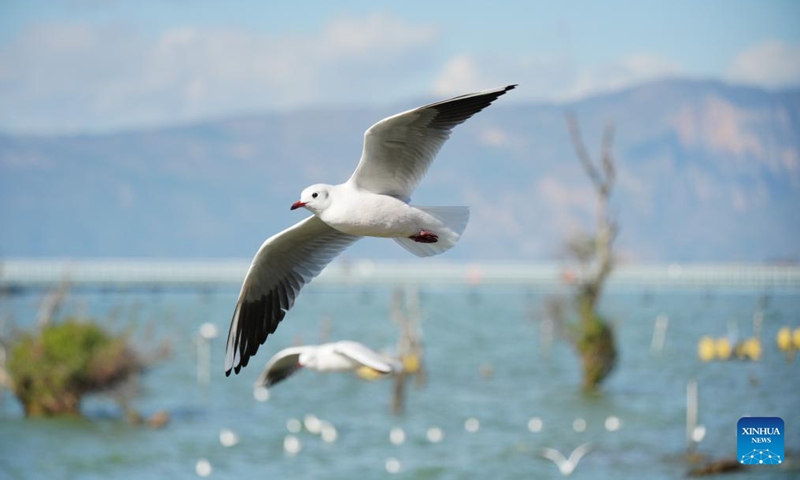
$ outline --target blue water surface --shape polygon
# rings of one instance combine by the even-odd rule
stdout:
[[[597,396],[581,393],[579,363],[569,342],[548,340],[542,322],[545,299],[566,293],[517,287],[423,287],[419,288],[428,382],[424,389],[409,385],[405,414],[390,414],[392,379],[368,382],[349,374],[320,374],[304,370],[271,390],[271,398],[262,404],[254,399],[251,385],[270,356],[287,345],[342,339],[354,339],[377,349],[394,350],[399,331],[389,317],[393,287],[309,286],[290,313],[240,375],[226,378],[223,373],[224,339],[238,290],[229,288],[177,291],[72,291],[58,314],[90,316],[116,331],[128,331],[141,352],[154,352],[163,341],[171,346],[172,356],[150,368],[141,378],[132,405],[146,417],[165,409],[171,421],[161,429],[126,424],[115,401],[103,396],[89,397],[82,406],[87,419],[25,419],[20,405],[8,390],[0,401],[0,478],[39,479],[197,479],[196,463],[206,458],[212,468],[210,478],[453,479],[476,478],[562,478],[555,464],[539,455],[542,448],[552,447],[566,454],[589,441],[593,449],[582,459],[571,478],[613,479],[628,478],[672,479],[682,477],[696,465],[686,458],[686,392],[689,379],[699,382],[699,422],[707,431],[697,450],[706,460],[736,457],[736,423],[743,416],[777,416],[785,420],[787,458],[800,446],[800,358],[789,362],[774,341],[781,326],[800,327],[800,294],[790,291],[727,291],[718,289],[655,291],[631,289],[607,292],[601,309],[614,324],[620,351],[618,367]],[[701,362],[696,352],[702,335],[750,337],[753,333],[753,317],[762,312],[763,358],[759,361]],[[42,292],[25,292],[0,299],[4,335],[33,327]],[[288,419],[303,419],[310,413],[333,424],[339,436],[332,444],[304,430],[296,434],[303,448],[294,456],[283,451]],[[205,386],[198,383],[197,329],[207,321],[217,326],[220,335],[211,342],[211,382]],[[780,466],[753,467],[743,475],[754,478],[789,478],[800,474],[800,467],[790,459]],[[663,352],[650,351],[657,315],[669,317]],[[225,448],[218,437],[224,428],[238,435],[238,444]],[[393,445],[388,438],[393,427],[403,428],[407,441]],[[425,435],[432,426],[442,429],[443,440],[432,444]],[[471,416],[479,421],[479,431],[469,433],[463,426]],[[541,419],[542,429],[534,433],[527,427],[532,416]],[[386,469],[388,459],[399,462],[400,471],[391,476]],[[605,426],[610,416],[619,418],[619,430],[609,431]],[[577,418],[586,421],[584,431],[574,429]]]

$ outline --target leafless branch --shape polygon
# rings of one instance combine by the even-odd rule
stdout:
[[[602,159],[601,159],[605,177],[604,182],[604,188],[606,195],[610,194],[612,188],[615,180],[615,170],[613,152],[612,150],[615,130],[615,126],[613,121],[607,121],[604,132],[602,148]]]
[[[578,120],[573,113],[567,113],[567,122],[573,146],[578,158],[595,187],[597,198],[597,230],[590,245],[571,244],[573,256],[584,264],[588,264],[587,260],[594,260],[594,271],[588,275],[584,286],[590,294],[590,303],[594,306],[606,277],[610,274],[613,267],[612,245],[618,230],[616,223],[608,217],[608,201],[614,184],[616,172],[613,153],[614,123],[610,121],[606,123],[602,140],[600,165],[602,172],[594,165],[586,149],[582,138]],[[575,246],[583,248],[578,250]]]
[[[590,156],[584,145],[577,119],[573,113],[570,112],[566,114],[570,136],[573,146],[578,157],[587,174],[595,185],[599,188],[603,185],[603,182],[598,171],[593,164]]]

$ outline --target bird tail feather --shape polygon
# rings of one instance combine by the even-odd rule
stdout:
[[[414,207],[432,216],[440,225],[434,229],[434,233],[439,236],[437,243],[420,243],[408,238],[394,238],[395,241],[408,251],[419,257],[426,257],[440,254],[450,249],[457,243],[464,231],[468,223],[470,214],[468,207],[462,206],[449,207]]]

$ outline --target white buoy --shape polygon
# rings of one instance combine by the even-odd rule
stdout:
[[[291,418],[287,420],[286,425],[288,431],[295,434],[300,432],[302,428],[302,425],[301,421],[295,418]]]
[[[199,333],[201,337],[207,340],[212,340],[218,336],[218,329],[215,324],[209,322],[205,322],[200,326]]]
[[[213,469],[209,461],[205,458],[201,458],[196,462],[195,469],[197,475],[201,477],[207,477],[212,473]]]
[[[320,434],[323,441],[327,443],[331,443],[335,442],[338,438],[338,433],[335,427],[331,423],[326,421],[322,421],[321,431]]]
[[[573,429],[577,432],[582,432],[586,430],[587,424],[586,420],[582,418],[579,417],[574,420],[573,425]]]
[[[695,443],[700,443],[704,438],[706,434],[706,427],[702,424],[696,426],[693,430],[691,435],[692,439]]]
[[[197,375],[198,383],[204,386],[209,384],[211,376],[210,373],[211,368],[210,349],[210,343],[218,334],[218,330],[215,324],[207,322],[201,325],[198,333],[197,348]]]
[[[401,470],[401,465],[398,459],[391,457],[386,460],[385,464],[385,468],[387,472],[392,474],[397,473]]]
[[[544,425],[542,419],[539,417],[532,417],[528,422],[528,428],[530,432],[536,433],[540,432],[543,428]]]
[[[444,434],[441,428],[437,427],[432,427],[427,430],[426,436],[428,440],[432,443],[438,443],[442,441]]]
[[[287,454],[291,455],[295,455],[301,451],[302,445],[300,441],[296,436],[292,435],[287,435],[284,439],[284,449]]]
[[[478,431],[480,427],[480,423],[479,420],[473,417],[469,417],[471,418],[466,419],[464,426],[465,430],[470,433],[474,433]]]
[[[261,402],[265,402],[269,400],[270,396],[269,390],[266,387],[260,386],[259,387],[255,387],[253,391],[253,395],[256,401]]]
[[[305,427],[310,433],[315,434],[320,434],[322,427],[322,423],[319,418],[312,414],[306,414],[304,417],[303,423]]]
[[[606,418],[605,423],[605,427],[607,431],[611,432],[619,430],[621,426],[621,420],[617,416],[611,415]]]
[[[406,439],[406,435],[403,429],[399,427],[393,427],[390,432],[389,438],[391,443],[395,445],[400,445],[404,443]]]
[[[225,447],[231,447],[239,443],[239,439],[237,435],[230,429],[225,428],[220,431],[219,438],[221,445]]]
[[[695,443],[693,439],[695,428],[697,427],[698,411],[698,387],[696,379],[691,379],[687,384],[687,399],[686,422],[686,431],[687,441],[689,448],[692,448]]]
[[[650,353],[654,355],[660,355],[663,351],[669,319],[665,314],[661,314],[656,317],[650,349]]]

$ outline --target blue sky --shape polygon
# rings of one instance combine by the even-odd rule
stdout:
[[[116,1],[110,0],[0,1],[0,131],[20,133],[92,132],[165,125],[244,113],[347,104],[383,104],[457,94],[507,83],[521,83],[514,101],[566,101],[665,77],[713,78],[771,88],[800,86],[800,1],[547,2],[408,1],[294,2],[175,0]]]

